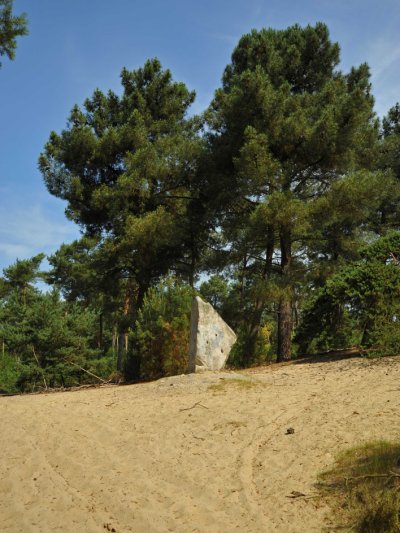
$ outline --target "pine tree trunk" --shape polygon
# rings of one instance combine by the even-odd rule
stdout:
[[[197,259],[197,253],[194,246],[193,246],[191,250],[190,264],[189,267],[189,284],[191,288],[194,288]]]
[[[114,323],[112,333],[112,351],[114,357],[118,348],[118,340],[117,327]]]
[[[256,345],[261,323],[262,315],[264,307],[264,301],[260,298],[256,300],[249,331],[247,336],[245,348],[245,359],[244,363],[249,364],[253,362],[255,358],[256,352]]]
[[[246,271],[247,267],[247,255],[245,254],[243,258],[243,263],[241,273],[241,277],[240,302],[240,312],[243,312],[243,306],[245,294]]]
[[[256,298],[252,319],[246,343],[246,357],[248,361],[252,361],[255,358],[256,344],[261,325],[262,316],[265,305],[265,300],[262,294]],[[267,281],[271,272],[274,247],[274,231],[271,226],[268,231],[266,254],[262,275],[261,277],[263,282]]]
[[[284,285],[283,293],[280,298],[278,306],[278,337],[277,362],[287,361],[291,359],[291,341],[293,324],[292,313],[292,301],[290,288],[288,285],[290,282],[289,277],[292,257],[291,254],[291,234],[289,230],[283,229],[280,234],[281,262],[281,275],[283,279]]]
[[[361,342],[361,346],[364,347],[369,347],[371,343],[371,333],[373,329],[374,325],[374,321],[372,318],[368,318],[365,323],[364,325],[362,337]]]
[[[124,362],[125,356],[125,333],[121,333],[118,337],[117,346],[117,371],[122,373],[123,369]]]
[[[132,327],[134,328],[137,320],[139,310],[141,309],[147,291],[150,285],[150,279],[142,279],[140,283],[136,287],[133,301],[130,310],[129,319]],[[125,369],[126,375],[125,377],[130,380],[136,380],[140,378],[141,356],[139,346],[134,344],[131,348],[128,360],[128,363]],[[128,336],[127,334],[124,340],[126,348],[126,352],[128,352]]]
[[[98,346],[100,350],[103,346],[103,314],[104,313],[100,312],[99,317],[99,331]]]
[[[291,299],[286,296],[280,297],[278,311],[278,348],[277,361],[279,362],[291,360],[291,346],[292,324],[292,310]]]
[[[118,342],[117,363],[117,371],[122,372],[124,368],[124,364],[128,353],[128,331],[130,323],[133,325],[134,320],[132,310],[135,298],[135,288],[132,280],[128,279],[124,298],[122,323],[121,323]]]

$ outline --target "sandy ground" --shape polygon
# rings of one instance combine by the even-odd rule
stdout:
[[[145,384],[36,395],[0,398],[0,530],[6,532],[167,532],[292,532],[335,531],[324,503],[314,496],[317,473],[330,466],[338,450],[373,439],[400,439],[400,358],[374,361],[356,358],[322,363],[318,361],[256,369],[239,374],[227,372],[179,376]],[[291,499],[292,490],[307,496]],[[238,379],[249,381],[249,386],[242,386]],[[289,426],[294,429],[294,434],[285,434]]]

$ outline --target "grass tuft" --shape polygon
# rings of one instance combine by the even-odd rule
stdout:
[[[400,444],[383,441],[366,444],[346,451],[338,457],[334,468],[320,475],[318,486],[322,494],[334,510],[338,519],[352,531],[357,531],[361,533],[400,533]]]

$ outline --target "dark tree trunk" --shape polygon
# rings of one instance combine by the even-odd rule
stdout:
[[[368,318],[365,323],[364,325],[362,337],[361,342],[361,346],[365,347],[369,347],[371,344],[371,333],[373,329],[374,325],[374,321],[372,318]]]
[[[132,310],[133,307],[137,307],[137,303],[138,297],[135,298],[136,289],[135,284],[131,279],[128,279],[124,298],[123,311],[123,315],[120,327],[118,338],[117,367],[118,371],[122,373],[128,352],[128,334],[129,326],[134,324],[134,318]],[[134,305],[136,299],[136,306]]]
[[[291,299],[286,296],[282,296],[279,301],[278,312],[278,348],[277,361],[279,362],[291,360],[291,346],[292,324],[292,310]]]
[[[247,254],[245,254],[243,258],[243,263],[241,273],[241,279],[240,300],[240,312],[244,311],[243,310],[243,307],[245,292],[246,272],[247,266]]]
[[[196,267],[196,255],[194,250],[192,249],[190,262],[189,269],[189,284],[191,288],[194,288],[195,277]]]
[[[118,337],[117,350],[117,371],[122,373],[124,364],[125,356],[125,333],[120,333]]]
[[[100,312],[99,317],[99,334],[98,343],[98,347],[100,350],[103,346],[103,314],[104,313]]]
[[[137,345],[132,347],[125,368],[125,377],[130,380],[137,380],[140,378],[141,358],[139,347]],[[138,315],[139,311],[142,307],[145,295],[150,285],[150,280],[144,280],[138,285],[135,297],[134,305],[129,316],[130,323],[134,328]],[[126,353],[128,351],[127,338],[125,340]]]
[[[252,361],[255,356],[257,338],[259,334],[263,312],[265,305],[265,299],[262,293],[256,298],[252,318],[246,343],[246,357],[248,361]],[[271,272],[274,247],[274,232],[272,227],[268,230],[266,254],[264,265],[261,277],[263,283],[267,281]]]
[[[114,357],[118,348],[118,340],[117,325],[115,324],[113,325],[112,340],[112,351]]]
[[[292,257],[291,254],[291,235],[289,230],[282,230],[280,234],[281,260],[281,275],[284,282],[283,294],[281,295],[278,306],[278,337],[277,362],[287,361],[291,359],[291,342],[293,322],[292,315],[292,301],[289,283],[289,277]]]
[[[264,306],[264,302],[262,298],[257,298],[254,308],[250,325],[250,327],[246,341],[246,347],[245,352],[246,362],[251,363],[255,359],[256,351],[256,346],[257,338],[259,333]]]

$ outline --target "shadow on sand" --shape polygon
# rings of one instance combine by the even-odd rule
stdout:
[[[295,360],[293,360],[293,364],[316,363],[333,362],[341,360],[359,357],[363,357],[362,350],[358,347],[352,347],[348,348],[339,350],[333,350],[326,352],[322,352],[309,356],[302,356]]]

